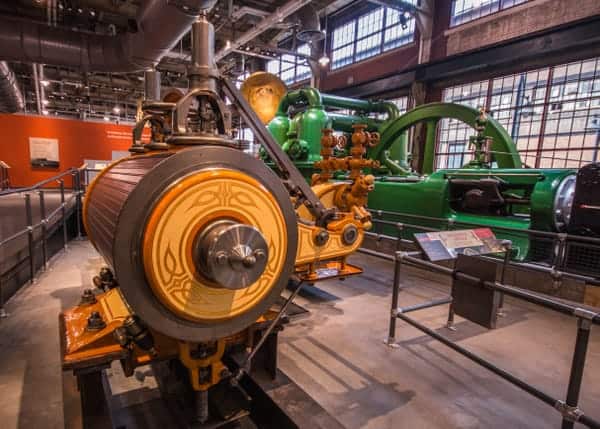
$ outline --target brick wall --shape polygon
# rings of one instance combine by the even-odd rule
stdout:
[[[580,0],[576,1],[556,0],[534,0],[523,4],[450,29],[446,31],[447,41],[447,56],[475,49],[518,37],[525,34],[531,33],[581,19],[598,14],[600,14],[600,0]]]

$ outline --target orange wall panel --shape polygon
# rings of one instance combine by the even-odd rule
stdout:
[[[21,186],[29,186],[55,175],[70,168],[82,165],[84,159],[90,159],[111,160],[113,150],[125,151],[131,146],[131,140],[132,126],[46,117],[19,115],[0,114],[0,159],[6,162],[10,167],[10,179],[12,187]],[[29,137],[37,137],[58,139],[60,168],[43,168],[30,166]],[[71,181],[66,181],[68,187]]]

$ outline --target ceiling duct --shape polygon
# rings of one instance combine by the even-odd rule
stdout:
[[[319,16],[314,7],[310,4],[308,4],[293,15],[288,20],[291,24],[296,26],[296,36],[298,40],[307,43],[312,43],[324,40],[325,34],[321,29]]]
[[[25,105],[24,98],[20,89],[15,75],[8,64],[4,61],[0,61],[0,112],[5,113],[14,113],[23,110]]]
[[[136,19],[137,31],[114,36],[107,36],[81,32],[49,26],[44,24],[4,17],[0,17],[0,59],[6,60],[47,64],[77,68],[89,71],[120,72],[130,72],[148,69],[156,65],[160,60],[188,31],[202,10],[208,10],[214,6],[217,0],[180,0],[173,2],[166,0],[147,0],[139,7]]]

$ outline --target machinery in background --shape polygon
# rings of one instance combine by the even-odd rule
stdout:
[[[378,164],[370,166],[376,188],[369,194],[368,207],[377,219],[385,222],[376,232],[408,239],[422,227],[436,230],[470,228],[476,225],[491,227],[499,238],[513,241],[513,259],[553,264],[560,249],[555,237],[543,236],[548,232],[599,236],[594,227],[596,217],[595,208],[585,208],[586,204],[576,204],[575,217],[570,217],[574,199],[588,202],[590,207],[597,206],[582,186],[576,186],[577,169],[540,169],[524,168],[515,144],[501,125],[483,112],[466,106],[448,103],[434,103],[419,106],[401,115],[395,105],[389,102],[361,100],[323,94],[312,87],[291,91],[278,100],[274,97],[283,85],[275,75],[268,80],[262,72],[259,80],[251,76],[246,83],[246,92],[269,93],[268,102],[254,103],[256,109],[276,113],[265,116],[268,129],[309,182],[322,161],[319,142],[323,133],[330,128],[336,134],[349,136],[356,124],[364,124],[366,132],[379,132],[381,141],[378,145],[367,150],[366,157]],[[475,135],[469,140],[474,159],[461,168],[434,170],[438,123],[444,119],[459,121],[473,127]],[[569,265],[561,268],[588,275],[600,276],[600,248],[571,242]],[[411,128],[423,123],[425,139],[422,171],[411,170],[407,135]],[[330,172],[330,176],[340,179],[347,178],[344,172]],[[342,156],[348,155],[348,151],[339,145],[334,151]],[[581,210],[586,210],[586,217],[580,216]],[[269,163],[268,153],[262,156]]]
[[[230,421],[244,413],[248,397],[238,386],[260,347],[276,335],[282,315],[304,281],[314,281],[325,277],[358,274],[361,270],[346,263],[346,258],[360,246],[366,229],[370,227],[370,215],[364,206],[367,193],[372,190],[372,177],[364,175],[361,170],[372,163],[362,158],[366,147],[377,143],[377,136],[357,128],[353,140],[353,157],[347,164],[337,163],[335,168],[349,171],[352,181],[327,181],[325,170],[312,189],[233,85],[220,76],[214,60],[214,28],[202,15],[192,27],[192,62],[188,69],[189,91],[176,101],[160,101],[157,72],[148,72],[143,115],[133,133],[132,156],[114,162],[102,171],[88,187],[83,213],[84,223],[91,242],[109,265],[94,281],[102,293],[85,292],[79,305],[62,313],[63,369],[74,370],[82,386],[101,383],[98,374],[116,360],[121,362],[126,375],[132,375],[136,367],[152,363],[156,374],[168,374],[169,379],[186,380],[184,384],[194,392],[191,402],[193,422]],[[231,114],[221,95],[229,97],[274,162],[274,170],[239,150],[231,137]],[[295,290],[277,312],[272,307],[287,285]],[[239,367],[228,366],[228,356],[238,351],[245,357]],[[151,138],[148,144],[141,143],[141,133],[146,122],[150,124]],[[179,383],[165,383],[165,395]],[[89,395],[82,394],[82,403],[89,405]],[[230,398],[242,398],[233,407]]]

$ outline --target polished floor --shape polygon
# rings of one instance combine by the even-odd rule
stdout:
[[[560,428],[560,418],[555,411],[412,328],[398,323],[398,348],[389,348],[381,342],[387,335],[392,267],[390,263],[361,255],[353,258],[353,262],[365,266],[366,272],[360,277],[323,282],[318,288],[307,287],[297,302],[310,310],[310,315],[296,320],[283,331],[280,352],[280,368],[347,429],[438,428]],[[5,305],[10,317],[0,320],[0,428],[80,428],[79,404],[73,376],[61,372],[57,316],[60,310],[76,303],[83,288],[90,285],[91,278],[102,262],[88,242],[73,241],[65,254],[61,253],[52,261],[50,270],[40,275],[35,284],[24,287]],[[575,320],[508,299],[506,317],[500,320],[498,330],[488,331],[458,318],[456,333],[442,327],[446,317],[446,306],[413,314],[418,320],[457,340],[463,345],[557,397],[564,398],[576,326]],[[582,393],[582,408],[594,417],[600,418],[600,332],[593,329]],[[424,272],[409,271],[400,302],[411,304],[447,293],[447,280]],[[131,390],[152,385],[152,376],[127,379]]]

